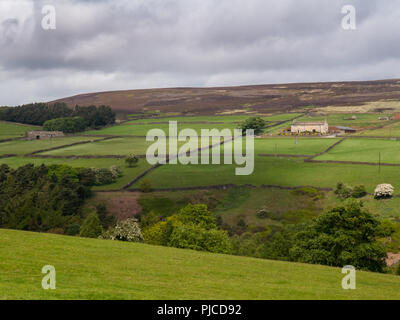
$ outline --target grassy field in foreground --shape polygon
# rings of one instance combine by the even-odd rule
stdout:
[[[351,139],[347,139],[336,146],[326,154],[317,157],[316,160],[352,161],[361,162],[372,162],[379,163],[379,153],[381,162],[382,163],[389,163],[400,164],[400,141],[384,139],[359,139],[353,138]]]
[[[400,299],[400,277],[397,276],[357,271],[357,290],[343,290],[341,286],[342,276],[341,269],[328,267],[207,253],[171,248],[128,243],[7,230],[2,229],[0,233],[0,299]],[[53,265],[56,270],[56,290],[45,290],[40,287],[43,276],[41,270],[44,265]]]
[[[27,131],[40,130],[41,127],[35,126],[24,125],[20,124],[2,121],[0,121],[0,140],[3,139],[13,138],[20,137],[24,136]]]

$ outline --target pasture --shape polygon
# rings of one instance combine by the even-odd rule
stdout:
[[[70,136],[68,137],[61,137],[49,139],[37,140],[25,140],[9,141],[0,143],[0,155],[5,154],[13,154],[22,155],[34,152],[35,151],[57,147],[83,141],[91,141],[97,139],[95,138],[76,136]]]
[[[400,171],[398,167],[382,167],[380,174],[377,166],[354,165],[350,164],[320,163],[312,163],[306,162],[302,159],[281,157],[260,157],[256,155],[253,175],[241,176],[235,175],[236,164],[228,165],[223,164],[217,165],[183,165],[179,164],[175,165],[165,165],[158,168],[145,177],[152,182],[153,188],[171,188],[205,186],[227,184],[233,184],[242,185],[249,184],[257,186],[263,185],[275,185],[288,187],[303,186],[305,185],[328,188],[334,188],[339,181],[353,185],[364,184],[369,192],[373,192],[377,184],[384,183],[390,183],[396,188],[395,192],[400,191]],[[137,183],[132,187],[137,189]]]
[[[400,280],[399,276],[357,271],[357,290],[343,290],[341,284],[343,276],[340,268],[304,264],[209,253],[132,243],[9,230],[1,229],[0,234],[2,241],[0,248],[0,299],[168,299],[400,299]],[[43,290],[41,284],[43,276],[41,270],[44,265],[53,265],[56,269],[56,290]]]
[[[359,136],[369,136],[390,137],[400,137],[400,122],[396,121],[397,122],[387,122],[381,123],[381,127],[382,125],[384,127],[379,128],[361,131],[356,134]]]
[[[148,141],[143,137],[125,137],[123,138],[116,138],[108,140],[103,140],[87,144],[73,146],[41,153],[42,155],[65,156],[77,156],[92,155],[96,156],[109,155],[120,155],[124,156],[130,154],[145,155],[148,148],[155,141]],[[178,141],[178,150],[186,142]],[[166,139],[167,153],[169,153],[169,139]],[[194,143],[189,144],[197,149],[201,146]]]
[[[380,158],[381,163],[387,163],[400,164],[400,141],[385,139],[369,139],[349,138],[336,146],[327,153],[315,158],[315,160],[353,161],[356,162],[371,162],[378,163]]]
[[[313,155],[322,152],[335,143],[340,140],[336,138],[296,138],[292,137],[288,138],[284,138],[256,138],[254,141],[255,154],[274,154],[297,155]],[[246,150],[246,144],[243,140],[243,149]],[[228,143],[226,145],[232,144],[232,142]],[[223,145],[220,149],[224,149]]]
[[[384,114],[384,115],[376,113],[329,113],[325,115],[308,116],[304,116],[297,119],[299,122],[310,121],[322,121],[327,120],[330,126],[344,126],[358,128],[365,128],[376,127],[381,125],[388,124],[388,121],[379,120],[379,117],[390,116],[390,114]],[[350,120],[353,115],[357,118],[354,120]]]
[[[27,131],[41,130],[41,127],[35,126],[26,125],[9,122],[4,121],[0,121],[0,140],[5,139],[12,138],[23,137]]]

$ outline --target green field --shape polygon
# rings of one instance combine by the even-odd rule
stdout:
[[[254,141],[255,154],[279,154],[302,155],[313,155],[324,151],[330,146],[340,140],[339,139],[333,138],[265,138],[256,138]],[[246,150],[245,145],[247,144],[243,140],[243,149]],[[228,146],[233,143],[227,143]]]
[[[381,163],[387,163],[400,164],[400,141],[397,141],[385,139],[366,139],[350,138],[337,145],[326,154],[320,156],[314,159],[319,160],[351,161],[360,162],[370,162],[379,163],[379,153],[380,155]]]
[[[97,139],[95,138],[75,136],[70,137],[62,137],[49,139],[39,140],[23,140],[11,141],[0,143],[0,154],[13,154],[22,155],[30,153],[36,151],[70,144],[83,141],[91,141]]]
[[[358,128],[363,128],[376,127],[384,124],[389,122],[385,121],[379,120],[379,117],[390,116],[389,114],[381,115],[383,114],[371,114],[350,113],[346,114],[330,114],[318,116],[311,116],[313,117],[306,116],[296,119],[300,122],[305,121],[322,121],[327,120],[330,126],[344,126]],[[356,116],[356,120],[344,120],[353,117],[351,116]]]
[[[48,165],[57,164],[63,164],[75,167],[85,167],[108,168],[113,165],[117,165],[120,166],[123,172],[123,176],[119,178],[115,183],[108,185],[93,187],[92,190],[116,190],[120,189],[144,171],[151,167],[145,159],[141,159],[136,167],[127,167],[123,159],[117,160],[119,159],[46,159],[38,158],[16,157],[0,159],[0,164],[6,164],[13,168],[14,168],[31,163],[35,165],[39,165],[44,164]]]
[[[147,141],[144,137],[129,137],[127,138],[118,138],[100,141],[88,144],[72,146],[47,152],[41,154],[45,155],[62,156],[71,156],[94,155],[98,156],[105,155],[129,155],[127,154],[145,155],[149,146],[155,142],[151,141]],[[178,149],[187,142],[178,141]],[[168,155],[169,139],[166,139],[167,153]],[[191,143],[191,147],[193,144],[193,148],[199,148],[198,144]]]
[[[21,137],[24,136],[27,131],[41,130],[40,129],[40,127],[36,126],[32,126],[19,124],[10,122],[0,121],[0,140],[4,139]]]
[[[371,136],[392,137],[399,137],[400,135],[400,122],[398,121],[397,121],[393,123],[391,122],[387,122],[381,123],[381,125],[385,124],[385,126],[381,128],[374,129],[362,131],[358,133],[357,134],[357,135],[362,136]]]
[[[146,136],[151,129],[160,129],[164,131],[166,136],[169,136],[169,124],[140,124],[136,125],[130,124],[123,124],[99,130],[95,130],[86,132],[87,134],[102,135],[123,135],[142,136]],[[199,136],[202,129],[216,129],[220,130],[224,129],[228,129],[232,130],[238,127],[238,125],[234,123],[218,124],[190,124],[178,123],[178,134],[180,130],[188,128],[196,131]]]
[[[256,156],[254,170],[253,174],[246,176],[241,176],[235,175],[235,171],[236,165],[183,165],[179,164],[175,165],[165,165],[151,172],[146,178],[152,182],[153,187],[158,188],[170,188],[202,186],[225,184],[234,184],[241,185],[245,184],[260,185],[299,186],[305,185],[334,188],[339,181],[353,185],[364,184],[369,192],[373,192],[377,184],[384,183],[391,183],[395,188],[396,193],[400,188],[400,170],[396,167],[382,167],[379,174],[378,167],[372,166],[345,164],[309,163],[302,160],[304,159],[265,157],[260,157]]]
[[[343,276],[341,269],[328,267],[207,253],[164,247],[100,240],[7,230],[2,229],[0,233],[1,240],[0,251],[0,299],[188,299],[352,299],[400,299],[400,278],[397,276],[357,271],[357,290],[342,290],[341,283]],[[56,290],[42,290],[41,282],[44,275],[41,271],[44,265],[53,265],[56,270]]]

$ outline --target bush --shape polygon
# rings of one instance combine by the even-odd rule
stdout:
[[[142,180],[139,184],[139,190],[142,192],[147,193],[152,191],[152,186],[151,181],[147,180]]]
[[[66,230],[65,234],[70,236],[74,236],[79,234],[80,232],[80,225],[76,223],[72,223],[74,224],[69,225]]]
[[[173,247],[180,248],[184,248],[196,250],[201,251],[205,251],[217,253],[230,253],[232,250],[232,246],[229,238],[227,232],[223,230],[213,229],[208,230],[203,228],[198,225],[183,225],[174,229],[171,235],[168,245]]]
[[[367,192],[365,186],[361,185],[357,185],[359,186],[355,186],[352,192],[352,197],[355,198],[361,198],[367,195]]]
[[[205,204],[190,204],[183,208],[179,212],[179,220],[184,224],[194,224],[199,225],[203,228],[208,229],[216,228],[216,219],[213,213],[209,211]]]
[[[337,183],[337,188],[336,186],[335,194],[339,196],[338,197],[342,199],[346,199],[351,197],[353,192],[352,188],[346,185],[341,182]]]
[[[390,198],[393,196],[394,190],[393,186],[390,184],[381,184],[377,186],[374,192],[374,195],[376,199]]]
[[[58,118],[46,121],[43,126],[43,129],[47,131],[61,131],[65,133],[74,133],[83,131],[86,129],[86,125],[84,119],[80,117],[69,117],[65,118]]]
[[[114,179],[116,179],[122,176],[122,171],[120,167],[115,165],[114,165],[109,168],[109,169]]]
[[[139,162],[139,158],[135,155],[131,154],[133,155],[128,155],[126,159],[125,160],[126,163],[128,167],[132,167],[137,166],[138,162]]]
[[[91,170],[93,170],[95,174],[95,185],[99,186],[101,185],[105,185],[113,183],[116,179],[110,169],[104,168],[91,168]]]
[[[257,211],[256,216],[261,219],[265,219],[269,217],[269,212],[266,208],[262,208]]]
[[[100,236],[102,234],[103,230],[100,221],[96,212],[92,212],[92,213],[88,215],[83,224],[81,228],[80,235],[82,237],[92,238],[96,238]]]
[[[141,230],[138,224],[136,219],[128,219],[117,223],[116,227],[111,228],[102,235],[101,238],[106,239],[123,241],[132,242],[142,242],[143,238]]]
[[[239,125],[239,129],[243,130],[242,131],[242,135],[246,135],[246,130],[249,129],[253,129],[254,131],[254,135],[258,135],[262,134],[266,125],[266,123],[262,118],[258,117],[253,117],[246,119],[244,122]]]

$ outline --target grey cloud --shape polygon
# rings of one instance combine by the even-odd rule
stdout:
[[[400,5],[397,0],[376,1],[372,0],[207,0],[105,0],[101,1],[65,0],[53,1],[57,14],[57,30],[43,31],[40,26],[42,5],[50,2],[39,0],[34,2],[34,8],[30,36],[15,41],[1,42],[0,65],[0,104],[15,104],[32,100],[45,100],[90,91],[152,87],[222,85],[309,81],[348,80],[362,80],[397,77],[396,70],[400,63],[400,43],[397,31],[400,27]],[[357,10],[357,31],[346,31],[341,28],[341,7],[346,4],[353,4]],[[26,89],[24,94],[10,96],[13,87]],[[11,27],[8,39],[15,39]]]

